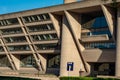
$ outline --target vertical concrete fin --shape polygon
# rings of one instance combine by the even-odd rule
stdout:
[[[65,14],[68,21],[70,25],[71,29],[76,41],[78,46],[79,46],[81,52],[85,49],[84,46],[81,45],[79,41],[80,38],[81,40],[81,25],[77,20],[78,16],[74,14],[70,13],[66,11],[65,10]]]
[[[76,14],[68,12],[69,11],[65,11],[65,14],[70,26],[70,28],[76,43],[76,47],[78,48],[78,51],[80,55],[81,60],[82,60],[83,66],[87,72],[88,70],[88,69],[85,61],[83,57],[82,52],[85,48],[80,44],[79,40],[81,37],[81,27],[80,23],[79,23],[77,18],[79,17],[76,15]]]
[[[62,25],[63,23],[62,28],[62,34],[61,38],[62,36],[61,51],[61,56],[60,71],[60,76],[79,76],[79,72],[81,68],[80,66],[82,63],[82,59],[81,61],[80,56],[76,46],[75,41],[73,37],[69,28],[70,28],[69,24],[65,16],[63,16],[63,20]],[[68,75],[68,68],[67,70],[68,64],[67,66],[68,62],[73,62],[74,66],[74,67],[73,71],[70,71]],[[84,70],[86,69],[82,68],[83,71],[86,71]]]
[[[111,34],[113,38],[113,40],[115,40],[114,31],[114,19],[113,21],[114,17],[111,12],[109,8],[103,5],[101,5],[103,12],[107,21],[108,26]]]
[[[60,28],[59,23],[57,17],[58,16],[56,16],[51,13],[49,13],[49,15],[53,23],[53,24],[58,36],[59,39],[60,37]]]

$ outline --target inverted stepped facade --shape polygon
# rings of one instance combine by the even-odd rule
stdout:
[[[98,0],[88,0],[84,1],[72,3],[61,5],[50,7],[38,9],[26,11],[14,13],[0,15],[0,71],[24,73],[36,73],[47,74],[47,73],[54,74],[62,76],[86,76],[107,75],[118,76],[120,75],[119,60],[119,29],[119,15],[119,9],[117,10],[120,1],[114,2],[111,0],[106,1]],[[73,67],[73,71],[68,71],[67,67]],[[111,5],[114,4],[118,5],[116,8]],[[68,63],[73,63],[73,66],[69,66]]]

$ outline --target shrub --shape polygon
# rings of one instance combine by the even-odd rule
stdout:
[[[38,80],[36,79],[25,78],[15,77],[10,77],[4,76],[0,76],[0,80]]]
[[[60,77],[60,80],[120,80],[120,79],[110,78],[101,78],[89,77]]]

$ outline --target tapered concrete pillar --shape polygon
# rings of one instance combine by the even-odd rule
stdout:
[[[64,15],[63,19],[62,34],[62,42],[61,53],[61,57],[60,72],[60,76],[79,76],[79,73],[80,69],[84,71],[85,71],[83,65],[82,67],[82,62],[78,51],[76,46],[72,35],[69,27],[70,27],[69,23],[68,23],[66,18]],[[73,71],[69,71],[68,73],[67,68],[67,63],[69,62],[73,62],[74,67],[73,65]]]
[[[65,5],[67,3],[77,2],[77,0],[64,0]]]
[[[116,51],[116,71],[115,74],[116,72],[115,76],[120,76],[120,8],[118,8],[117,23],[117,39],[116,46],[117,44]]]

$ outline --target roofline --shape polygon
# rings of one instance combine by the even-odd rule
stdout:
[[[14,14],[14,17],[25,16],[30,15],[37,14],[40,13],[38,14],[46,13],[50,13],[62,11],[74,9],[78,9],[83,8],[81,9],[88,7],[97,6],[103,4],[108,4],[112,3],[112,0],[109,0],[105,2],[100,0],[91,0],[93,1],[89,0],[87,0],[83,1],[75,2],[71,3],[58,5],[46,7],[34,9],[22,11],[16,12],[5,14],[0,15],[0,19],[5,18],[9,18],[13,16]],[[120,0],[117,0],[117,2],[120,2]]]

